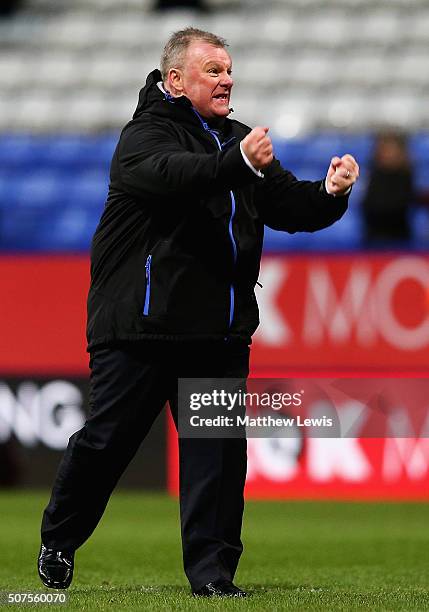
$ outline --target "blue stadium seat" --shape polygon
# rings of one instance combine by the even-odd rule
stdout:
[[[62,168],[78,168],[85,169],[97,166],[108,170],[116,144],[117,135],[108,135],[92,136],[74,135],[62,135],[56,138],[52,138],[47,144],[45,155],[46,162],[54,166],[58,166]]]
[[[426,162],[424,163],[429,164],[429,132],[423,132],[415,135],[410,139],[410,151],[413,158],[421,162]]]
[[[282,140],[273,140],[273,142],[275,155],[285,167],[289,167],[289,165],[301,165],[307,160],[309,143],[304,139],[300,139]]]
[[[49,250],[70,251],[88,251],[97,222],[87,207],[74,204],[74,205],[58,209],[51,216],[49,225],[41,226],[39,238],[41,244],[49,244]]]
[[[101,212],[106,199],[108,188],[108,172],[95,169],[91,169],[75,174],[67,195],[67,201],[71,204],[86,206],[89,210],[93,208]]]
[[[17,187],[17,196],[20,205],[28,207],[51,207],[60,205],[65,193],[67,193],[67,181],[68,175],[61,176],[51,168],[47,167],[28,175],[22,175],[20,183]]]
[[[51,214],[51,210],[47,208],[31,208],[16,206],[9,211],[4,210],[0,211],[0,244],[3,251],[23,251],[28,252],[44,250],[49,250],[48,243],[42,246],[40,242],[40,230],[45,226],[50,226]]]
[[[304,165],[318,165],[323,167],[325,172],[329,164],[331,158],[335,155],[342,155],[346,153],[352,154],[357,160],[361,166],[366,165],[371,157],[373,145],[373,137],[368,134],[355,135],[327,134],[322,134],[315,137],[311,137],[287,140],[275,140],[274,145],[275,155],[282,163],[287,168],[292,168]]]
[[[18,134],[2,134],[0,138],[0,167],[5,168],[33,168],[41,166],[58,167],[62,169],[85,168],[96,166],[108,169],[115,148],[118,135],[114,134],[85,136],[85,135],[64,134],[41,136]]]
[[[0,167],[3,169],[21,169],[38,165],[43,161],[43,156],[46,149],[46,143],[49,142],[49,138],[44,136],[42,137],[36,137],[32,135],[24,134],[0,134]]]
[[[0,210],[9,206],[10,196],[10,174],[4,169],[0,169]]]
[[[369,134],[360,134],[358,135],[344,135],[341,142],[339,154],[341,155],[349,153],[355,157],[361,167],[367,165],[371,160],[374,143],[374,137]]]
[[[429,248],[429,211],[425,208],[417,207],[411,210],[410,219],[415,246],[419,246],[422,248]]]
[[[65,251],[77,252],[82,251],[88,251],[92,237],[98,221],[98,214],[94,216],[87,208],[74,206],[63,208],[45,208],[33,209],[18,207],[10,214],[5,215],[4,211],[0,211],[0,243],[2,250],[31,252],[36,251],[52,252]]]
[[[308,180],[313,181],[320,180],[326,176],[327,167],[319,165],[321,164],[307,165],[283,164],[283,166],[291,172],[300,180]]]
[[[416,172],[415,173],[415,185],[417,190],[424,191],[429,191],[429,156],[426,160],[422,161],[418,161],[415,167]]]

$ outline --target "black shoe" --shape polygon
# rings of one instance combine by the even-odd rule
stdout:
[[[193,591],[193,596],[210,597],[247,597],[248,593],[235,586],[231,581],[221,580],[223,579],[208,583],[198,590]]]
[[[74,552],[64,552],[46,548],[42,543],[38,559],[38,570],[39,576],[45,586],[50,588],[59,589],[64,589],[68,588],[72,580],[74,564]]]

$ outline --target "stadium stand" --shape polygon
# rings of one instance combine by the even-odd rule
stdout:
[[[172,31],[189,24],[216,32],[230,40],[236,78],[233,101],[237,118],[253,126],[269,118],[278,158],[300,178],[321,178],[332,155],[350,150],[362,164],[362,179],[353,192],[350,211],[341,223],[314,236],[305,234],[290,237],[267,231],[266,246],[271,249],[349,249],[361,246],[359,202],[365,183],[365,169],[371,157],[372,130],[385,126],[394,126],[415,134],[410,142],[418,189],[429,192],[429,115],[426,102],[429,85],[429,6],[426,0],[381,0],[375,5],[371,0],[283,0],[228,2],[209,2],[214,10],[206,16],[188,11],[154,12],[150,0],[26,0],[19,12],[0,21],[0,217],[0,250],[86,250],[105,200],[109,162],[121,126],[130,118],[144,76],[157,65],[162,45]],[[415,208],[415,248],[427,246],[429,227],[426,211]]]

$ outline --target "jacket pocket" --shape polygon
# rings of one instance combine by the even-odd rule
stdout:
[[[151,268],[152,256],[150,253],[147,258],[145,266],[146,286],[145,300],[144,304],[143,313],[144,317],[149,315],[150,305],[151,283]]]

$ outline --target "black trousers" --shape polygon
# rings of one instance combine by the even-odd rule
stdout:
[[[95,349],[90,358],[90,412],[83,428],[70,437],[69,443],[59,467],[49,503],[43,514],[41,534],[45,546],[59,550],[75,550],[87,540],[100,520],[114,487],[165,404],[168,400],[177,427],[177,378],[248,378],[249,347],[243,342],[226,340],[221,342],[163,342],[125,343],[114,347]],[[240,538],[244,504],[243,495],[247,460],[245,439],[215,439],[179,438],[181,532],[185,572],[194,590],[218,578],[233,579],[243,547]]]

